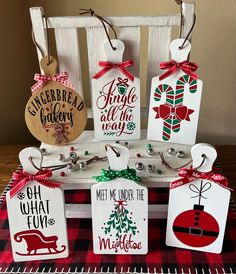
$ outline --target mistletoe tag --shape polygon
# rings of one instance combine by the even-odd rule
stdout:
[[[103,68],[93,77],[92,84],[93,110],[94,114],[94,124],[95,138],[101,140],[121,140],[140,139],[140,80],[132,75],[127,69],[129,67],[133,65],[133,60],[122,61],[124,51],[125,47],[123,42],[119,40],[111,40],[116,50],[113,50],[108,42],[104,45],[105,54],[106,52],[107,61],[100,61],[98,65]]]
[[[110,162],[110,167],[114,167],[114,169],[102,170],[101,176],[94,177],[99,183],[92,186],[91,191],[92,212],[93,234],[93,249],[95,254],[146,254],[148,249],[147,233],[148,219],[148,203],[147,188],[137,183],[140,179],[136,174],[135,170],[131,169],[127,169],[127,165],[129,153],[128,148],[118,145],[113,146],[119,149],[120,157],[116,157],[114,153],[108,147],[107,155]],[[122,170],[115,169],[116,166],[122,167]],[[116,161],[118,165],[114,165]]]
[[[64,197],[62,191],[59,187],[60,183],[54,182],[49,179],[51,174],[49,170],[39,171],[35,169],[29,161],[29,157],[32,157],[35,164],[40,168],[42,161],[42,152],[36,148],[29,147],[21,151],[19,155],[20,160],[23,166],[23,171],[12,174],[15,181],[11,190],[8,192],[6,197],[11,240],[12,252],[14,261],[50,260],[60,258],[66,258],[69,254],[64,204]]]
[[[170,246],[183,248],[200,251],[216,253],[220,253],[222,249],[229,204],[230,198],[230,189],[227,187],[228,183],[227,179],[220,174],[216,174],[212,172],[212,167],[217,155],[216,150],[211,146],[207,144],[198,144],[192,147],[193,169],[182,169],[179,174],[181,178],[176,181],[170,183],[170,187],[168,216],[167,221],[166,244]],[[202,165],[202,155],[206,155],[206,158]]]
[[[30,98],[26,106],[25,113],[25,120],[28,127],[33,136],[42,142],[52,145],[63,145],[76,139],[83,131],[87,122],[87,111],[83,100],[79,94],[73,89],[75,89],[73,85],[67,81],[68,77],[68,72],[63,72],[56,74],[57,62],[54,57],[50,57],[50,64],[48,64],[48,57],[46,56],[41,59],[40,64],[46,75],[35,74],[35,80],[38,81],[32,88],[33,95]]]
[[[159,76],[152,78],[149,113],[147,138],[151,140],[164,141],[174,143],[189,144],[191,145],[195,143],[199,113],[202,89],[202,82],[194,72],[196,71],[198,65],[187,61],[188,56],[192,45],[187,41],[183,49],[179,49],[184,40],[182,39],[176,39],[170,43],[170,49],[172,60],[168,62],[161,63],[161,69],[168,70]]]

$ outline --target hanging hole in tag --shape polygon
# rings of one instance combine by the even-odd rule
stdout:
[[[170,45],[170,51],[172,60],[176,61],[177,62],[181,62],[186,61],[190,52],[191,48],[191,43],[188,41],[186,41],[185,47],[183,49],[179,49],[180,45],[183,43],[184,39],[176,39],[172,41]]]
[[[50,76],[54,75],[55,73],[56,75],[57,67],[58,67],[57,60],[52,56],[50,56],[50,64],[48,64],[48,56],[45,56],[41,59],[40,64],[40,65],[43,70],[45,74],[45,75]]]

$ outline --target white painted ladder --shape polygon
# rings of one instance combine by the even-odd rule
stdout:
[[[105,32],[100,22],[97,18],[89,16],[73,16],[69,17],[47,17],[48,28],[54,29],[58,62],[60,71],[68,71],[70,76],[70,81],[75,84],[77,91],[84,97],[88,96],[88,91],[83,90],[81,71],[84,68],[80,61],[80,46],[78,36],[78,28],[85,28],[87,39],[87,51],[90,79],[99,70],[98,63],[99,60],[104,60],[104,54],[102,48],[104,43],[107,39]],[[160,73],[159,65],[161,61],[167,61],[169,58],[169,46],[171,39],[171,33],[172,27],[180,25],[180,14],[175,15],[163,16],[147,16],[105,17],[110,22],[118,29],[118,38],[124,41],[126,47],[124,59],[133,59],[135,65],[132,69],[132,73],[137,77],[141,78],[139,69],[140,65],[140,60],[141,28],[144,27],[148,28],[149,37],[147,43],[148,52],[147,69],[147,78],[146,90],[142,90],[146,94],[141,98],[146,98],[145,102],[149,102],[150,83],[152,78]],[[34,35],[37,42],[45,53],[47,51],[47,42],[45,18],[43,8],[39,7],[32,7],[30,11]],[[85,204],[68,204],[66,207],[66,213],[67,217],[82,218],[91,218],[91,205]],[[183,21],[182,38],[186,37],[193,23],[195,6],[192,4],[183,3]],[[149,218],[166,218],[168,204],[149,205]],[[82,180],[78,184],[72,183],[64,184],[64,189],[89,189],[94,182],[90,179],[90,183],[83,183]],[[162,183],[156,181],[156,187],[163,187],[163,185],[168,185],[167,179]],[[91,132],[82,139],[91,142]],[[88,109],[88,117],[93,119],[93,113],[91,109]],[[146,181],[147,187],[153,187],[153,181]],[[147,105],[142,108],[142,113],[147,113]],[[38,49],[38,55],[39,61],[42,57]]]
[[[83,66],[80,61],[80,46],[78,40],[78,28],[86,28],[89,71],[90,80],[99,69],[97,61],[104,60],[103,44],[107,39],[106,35],[101,23],[97,18],[89,16],[68,16],[66,17],[48,17],[48,28],[54,29],[58,61],[60,71],[68,71],[70,76],[70,81],[75,84],[76,88],[83,97],[86,97],[86,91],[83,91],[83,87],[81,73]],[[133,58],[135,66],[131,69],[135,76],[141,78],[139,69],[140,65],[140,27],[147,27],[149,31],[148,48],[147,73],[147,84],[145,92],[145,96],[141,96],[147,99],[146,102],[149,102],[150,83],[152,78],[160,73],[159,65],[161,61],[167,61],[169,57],[169,46],[171,39],[171,27],[180,25],[180,14],[175,15],[163,16],[145,16],[105,17],[114,27],[118,27],[118,38],[124,41],[126,47],[125,52],[124,60]],[[46,26],[43,8],[39,7],[30,8],[33,31],[37,42],[45,53],[47,51],[47,47]],[[183,21],[182,38],[186,37],[193,23],[195,5],[183,3]],[[88,108],[88,118],[93,118],[92,110]],[[38,55],[39,61],[42,57],[38,49]],[[146,107],[144,107],[143,111],[146,111]]]

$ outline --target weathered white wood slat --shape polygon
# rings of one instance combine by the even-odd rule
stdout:
[[[66,204],[65,207],[66,214],[66,218],[92,218],[91,209],[91,204]],[[167,214],[168,206],[167,204],[163,204],[159,205],[149,205],[148,208],[148,218],[151,219],[162,219],[167,218]]]
[[[57,54],[59,62],[59,65],[60,71],[67,71],[69,74],[69,81],[75,85],[76,89],[83,98],[83,96],[82,77],[81,72],[80,51],[79,53],[78,36],[77,29],[75,28],[59,29],[55,29],[55,34]]]
[[[32,27],[35,39],[35,40],[40,47],[43,51],[44,54],[46,54],[47,50],[47,42],[46,33],[44,25],[44,17],[43,19],[44,13],[43,8],[39,7],[32,7],[34,8],[30,8],[30,14],[32,23]],[[39,63],[42,57],[41,52],[37,49]],[[40,67],[42,73],[44,74],[43,70]]]
[[[149,29],[149,36],[148,51],[148,55],[147,82],[147,93],[146,91],[147,97],[147,102],[146,104],[148,107],[150,98],[151,80],[153,77],[158,75],[161,73],[160,66],[160,62],[163,61],[168,61],[169,57],[169,47],[171,39],[171,27],[169,26],[164,26],[158,27],[154,26],[150,26]]]
[[[81,178],[79,179],[67,179],[66,183],[65,183],[60,187],[65,190],[71,190],[86,189],[90,189],[92,186],[93,185],[97,182],[90,178],[86,178],[82,179]],[[150,177],[145,180],[145,178],[142,179],[142,184],[148,187],[149,188],[165,188],[169,187],[169,182],[177,177],[169,178],[171,177],[161,178],[157,179],[156,177],[150,178]]]
[[[133,73],[135,77],[139,77],[140,54],[140,27],[120,27],[119,30],[119,39],[120,39],[124,42],[125,46],[125,50],[123,58],[123,60],[127,60],[130,59],[134,60],[134,66],[129,68],[129,71]]]
[[[158,16],[133,16],[111,17],[107,17],[105,18],[115,26],[120,27],[129,27],[152,26],[175,26],[179,25],[180,19],[180,15]],[[48,28],[79,28],[96,27],[100,27],[101,25],[100,21],[97,18],[89,16],[69,16],[65,17],[48,17]]]
[[[185,38],[188,34],[190,29],[191,29],[194,19],[195,8],[195,4],[193,3],[191,4],[185,3],[184,2],[182,7],[183,9],[183,25],[182,34],[182,38]],[[188,40],[191,41],[192,35],[191,33]]]
[[[86,28],[87,41],[88,57],[89,68],[90,86],[90,95],[92,100],[91,84],[91,80],[94,75],[102,68],[98,66],[98,62],[102,60],[106,60],[105,58],[105,54],[103,48],[105,41],[107,41],[107,37],[105,33],[105,31],[103,27],[101,27],[101,23],[99,22],[100,23],[99,27],[90,27]],[[88,114],[88,118],[93,118],[93,116],[89,116],[93,113],[89,112]],[[99,21],[98,19],[95,20]]]

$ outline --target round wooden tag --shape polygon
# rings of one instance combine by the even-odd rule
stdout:
[[[26,106],[25,113],[25,120],[28,128],[34,137],[47,144],[56,145],[63,145],[76,139],[83,131],[87,122],[87,110],[82,98],[77,92],[56,81],[50,80],[34,93],[30,98]],[[48,58],[46,55],[41,61],[41,66],[47,76],[55,75],[57,67],[57,63],[56,58],[50,57],[50,64],[47,64]]]

